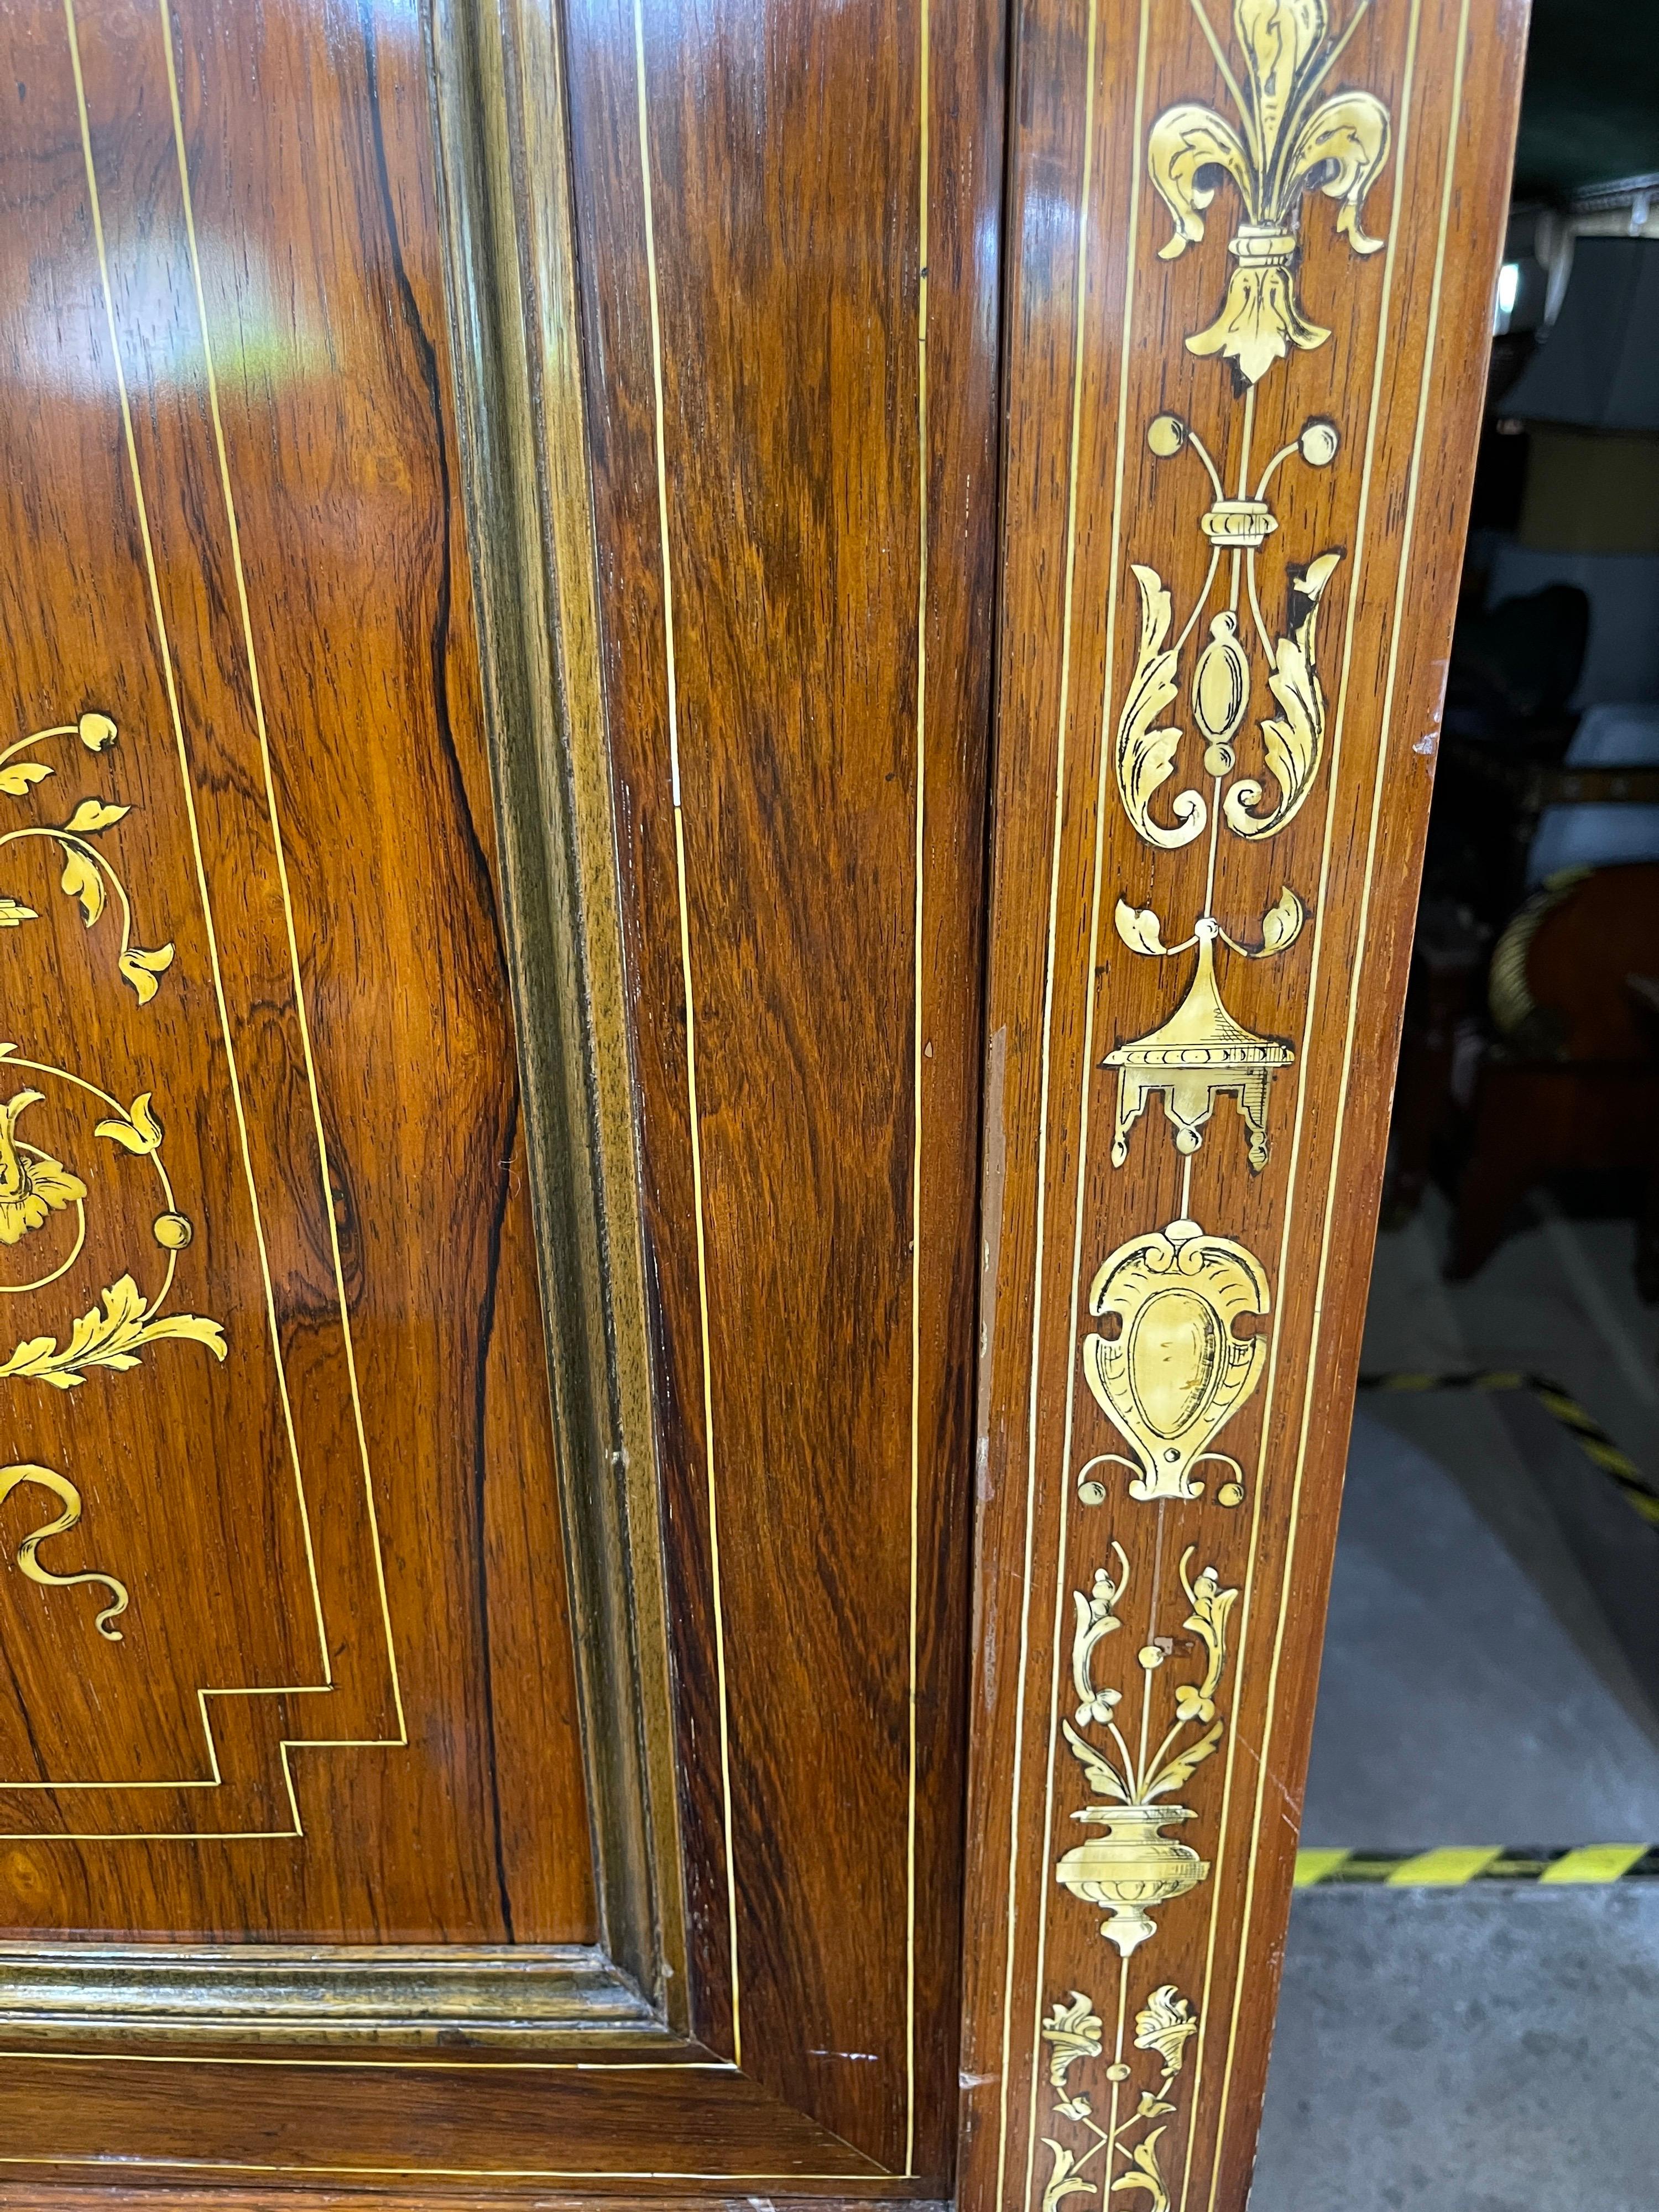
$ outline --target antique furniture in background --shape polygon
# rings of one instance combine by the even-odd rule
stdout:
[[[1452,1192],[1455,1215],[1447,1272],[1463,1279],[1484,1265],[1526,1194],[1557,1176],[1577,1177],[1580,1196],[1644,1212],[1651,1115],[1645,1084],[1653,1058],[1623,980],[1638,973],[1659,921],[1659,878],[1648,863],[1659,846],[1659,709],[1600,705],[1579,717],[1560,766],[1542,766],[1527,752],[1549,741],[1539,726],[1492,725],[1453,750],[1439,791],[1413,946],[1390,1141],[1387,1216],[1397,1223],[1411,1218],[1434,1171]],[[1550,979],[1541,1006],[1528,979],[1534,939],[1543,927]],[[1644,1285],[1656,1279],[1644,1241],[1637,1269]],[[1565,901],[1571,917],[1546,921]]]
[[[1562,872],[1520,909],[1493,951],[1488,986],[1494,1038],[1475,1079],[1469,1155],[1457,1188],[1449,1272],[1457,1278],[1474,1274],[1495,1249],[1514,1206],[1533,1189],[1563,1172],[1616,1174],[1627,1181],[1644,1231],[1638,1274],[1646,1295],[1659,1288],[1651,1243],[1659,1106],[1659,1064],[1639,983],[1659,969],[1659,865],[1637,865]]]

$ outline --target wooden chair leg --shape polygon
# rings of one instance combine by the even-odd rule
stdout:
[[[1511,1211],[1540,1178],[1546,1165],[1532,1146],[1523,1116],[1507,1111],[1487,1093],[1479,1108],[1476,1141],[1459,1184],[1449,1254],[1443,1271],[1449,1280],[1466,1280],[1478,1272],[1500,1243]]]
[[[1391,1164],[1382,1206],[1382,1224],[1389,1228],[1401,1228],[1415,1215],[1429,1182],[1432,1152],[1455,1113],[1450,1085],[1458,1024],[1469,1008],[1474,983],[1484,972],[1484,946],[1431,943],[1417,946],[1407,1005],[1391,1125]],[[1426,916],[1419,937],[1428,934]]]

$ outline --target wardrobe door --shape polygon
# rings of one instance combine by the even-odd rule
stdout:
[[[982,958],[994,550],[1003,39],[991,5],[522,0],[426,11],[384,0],[0,0],[0,482],[8,557],[0,573],[0,950],[7,1000],[0,1109],[1,2162],[22,2190],[489,2201],[502,2195],[935,2197],[951,2191],[957,2129]]]

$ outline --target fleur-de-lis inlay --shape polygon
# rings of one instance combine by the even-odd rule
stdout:
[[[1327,0],[1234,0],[1234,31],[1245,63],[1243,86],[1227,71],[1227,84],[1239,112],[1239,127],[1201,101],[1179,101],[1158,116],[1149,136],[1148,164],[1152,183],[1175,220],[1176,231],[1160,255],[1173,259],[1205,236],[1205,216],[1224,172],[1238,187],[1244,218],[1229,244],[1235,263],[1220,313],[1207,327],[1185,340],[1189,352],[1231,360],[1241,389],[1255,384],[1291,347],[1317,348],[1331,333],[1303,312],[1296,286],[1302,199],[1312,191],[1340,202],[1336,228],[1358,255],[1373,254],[1384,241],[1366,235],[1359,221],[1364,197],[1386,163],[1390,143],[1390,118],[1382,101],[1366,90],[1342,89],[1319,95],[1365,9],[1363,0],[1342,35],[1329,41]]]

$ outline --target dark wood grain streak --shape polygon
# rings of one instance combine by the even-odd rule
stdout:
[[[584,0],[569,13],[575,189],[586,292],[588,392],[628,939],[635,988],[647,1230],[659,1336],[666,1512],[678,1632],[690,1923],[700,2031],[735,2050],[727,1871],[734,1894],[742,2057],[760,2081],[896,2169],[945,2172],[950,2161],[960,1805],[981,881],[980,872],[989,653],[1000,46],[993,12],[977,6],[932,11],[928,450],[918,447],[920,17],[914,5],[650,9],[645,56],[708,1312],[700,1301],[634,15],[628,5]],[[912,1258],[917,607],[924,461],[931,561],[927,611],[921,1251]],[[908,1887],[912,1288],[919,1274],[915,1885]],[[721,1713],[708,1492],[710,1421],[726,1678]]]
[[[452,480],[447,434],[436,442],[436,508],[442,529],[442,556],[430,639],[437,738],[448,774],[456,818],[465,831],[476,896],[490,921],[498,999],[507,995],[507,970],[489,864],[471,814],[469,795],[460,771],[449,706],[447,657],[453,610],[455,497]],[[490,1618],[487,1425],[489,1370],[493,1352],[505,1217],[514,1183],[514,1156],[520,1152],[519,1100],[515,1085],[494,1152],[499,1156],[488,1211],[488,1261],[478,1310],[471,1492],[471,1556],[476,1564],[477,1615],[487,1624]],[[358,16],[365,58],[365,91],[386,237],[391,246],[397,294],[434,421],[446,423],[446,407],[435,347],[424,325],[403,254],[393,202],[379,81],[372,0],[359,0]],[[489,1813],[501,1934],[507,1942],[516,1941],[497,1761],[492,1758],[488,1768]],[[497,1739],[493,1640],[488,1628],[478,1642],[478,1692],[483,1732],[493,1747]]]

